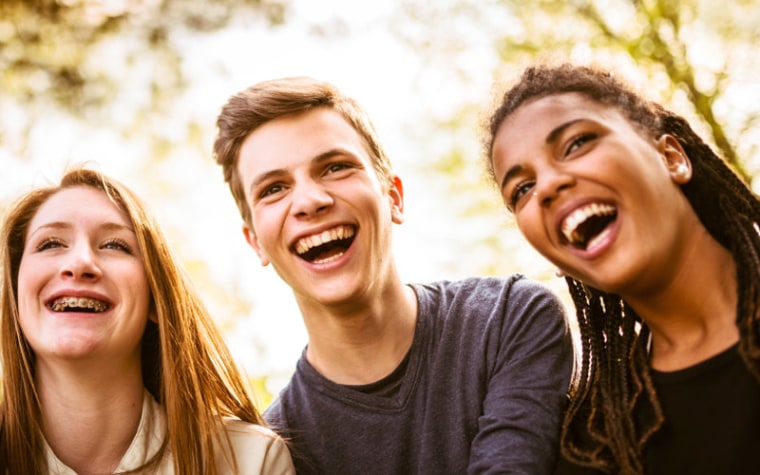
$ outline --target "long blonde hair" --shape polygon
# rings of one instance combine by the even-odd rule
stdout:
[[[216,475],[215,453],[222,451],[232,467],[236,466],[229,440],[221,429],[224,417],[231,416],[250,423],[265,424],[255,405],[249,389],[205,306],[170,250],[161,230],[138,197],[121,183],[93,170],[78,167],[64,174],[59,185],[35,189],[19,199],[8,212],[2,228],[2,285],[0,289],[0,334],[3,381],[3,392],[0,407],[0,474],[31,474],[46,473],[40,406],[34,382],[34,354],[20,328],[17,296],[19,268],[29,224],[38,210],[49,198],[62,189],[81,186],[92,187],[105,193],[115,205],[127,213],[133,225],[144,262],[151,295],[151,311],[156,316],[157,324],[149,320],[142,341],[142,372],[145,386],[166,410],[168,436],[163,445],[171,450],[176,474]],[[160,453],[143,468],[148,468],[160,459]]]

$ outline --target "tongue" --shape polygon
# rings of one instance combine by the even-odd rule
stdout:
[[[589,217],[586,221],[579,225],[577,229],[573,233],[572,237],[573,245],[583,249],[588,249],[593,242],[597,241],[609,224],[614,220],[614,216],[597,216]]]

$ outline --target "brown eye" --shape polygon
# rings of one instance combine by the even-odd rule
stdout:
[[[528,194],[534,183],[530,181],[526,181],[517,184],[510,195],[509,200],[509,206],[511,210],[514,210],[519,200]]]
[[[573,138],[568,145],[565,154],[568,155],[574,152],[582,147],[587,143],[597,138],[597,135],[593,133],[584,133]]]
[[[281,184],[277,183],[275,183],[264,188],[260,194],[259,196],[262,198],[278,193],[284,189],[284,188]]]

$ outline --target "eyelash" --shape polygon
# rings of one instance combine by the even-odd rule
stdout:
[[[590,141],[596,139],[597,135],[596,133],[586,132],[587,133],[582,133],[572,138],[567,147],[565,153],[567,155],[574,152],[581,147]]]
[[[36,248],[37,251],[43,251],[49,249],[55,245],[58,246],[62,245],[62,242],[57,238],[49,238],[39,243],[39,244]]]
[[[114,245],[116,249],[123,251],[129,254],[133,254],[132,248],[123,240],[119,238],[111,238],[102,245],[103,248],[110,248]],[[58,238],[49,238],[42,241],[36,248],[38,252],[47,250],[55,247],[59,247],[63,245],[62,241]]]
[[[278,183],[277,183],[266,186],[259,195],[259,198],[265,198],[280,191],[284,188],[284,186]]]
[[[125,252],[129,254],[133,253],[132,249],[126,242],[121,239],[117,238],[112,238],[106,242],[102,247],[107,248],[112,245],[116,245],[118,249]]]
[[[510,210],[514,212],[515,207],[518,201],[524,196],[528,193],[528,190],[518,196],[519,192],[533,185],[533,182],[529,181],[525,181],[517,184],[511,192],[508,205],[509,203]]]
[[[347,169],[349,166],[348,164],[341,162],[331,163],[328,167],[327,165],[326,171],[330,173],[333,173]]]

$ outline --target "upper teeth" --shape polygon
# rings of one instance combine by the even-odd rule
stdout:
[[[566,217],[561,226],[561,232],[568,241],[576,241],[574,234],[580,225],[586,221],[589,217],[598,216],[610,215],[615,213],[615,208],[608,204],[594,203],[577,209],[573,211],[570,215]]]
[[[303,254],[313,248],[332,241],[350,238],[354,235],[354,229],[353,227],[341,225],[331,229],[309,236],[299,239],[295,245],[295,249],[298,254]]]
[[[62,311],[68,308],[89,308],[99,312],[107,310],[107,304],[100,301],[88,298],[79,297],[64,297],[56,300],[51,304],[51,308],[55,311]]]

